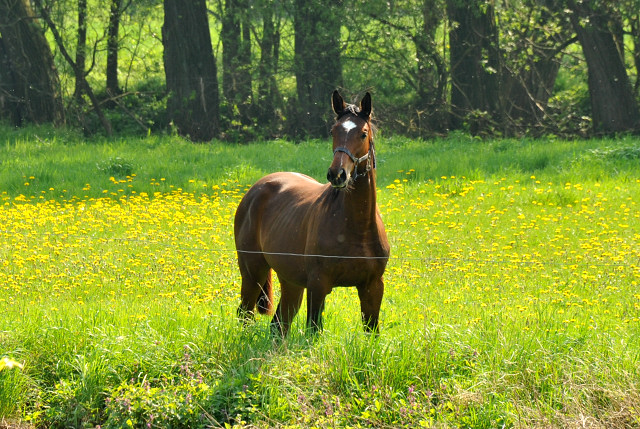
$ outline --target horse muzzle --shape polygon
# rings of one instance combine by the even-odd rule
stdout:
[[[344,168],[340,167],[336,169],[329,168],[327,175],[327,179],[330,183],[333,188],[340,189],[345,188],[348,184],[350,177],[350,175]]]

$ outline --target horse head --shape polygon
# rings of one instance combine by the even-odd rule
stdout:
[[[333,139],[333,160],[327,174],[327,179],[335,189],[345,189],[351,181],[360,176],[366,175],[375,165],[375,156],[373,142],[373,131],[371,123],[371,95],[367,92],[360,102],[360,106],[345,103],[341,95],[335,90],[332,96],[332,106],[336,116],[336,121],[332,128],[331,132]]]

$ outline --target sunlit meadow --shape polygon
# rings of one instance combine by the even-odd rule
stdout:
[[[0,359],[0,414],[6,422],[57,427],[284,427],[640,427],[640,147],[637,140],[574,142],[449,140],[424,142],[382,138],[379,144],[379,205],[393,249],[387,270],[380,336],[362,334],[355,289],[336,289],[327,299],[325,332],[314,338],[303,333],[304,309],[289,339],[282,342],[269,338],[267,317],[243,328],[234,317],[240,294],[233,242],[233,218],[238,202],[252,182],[267,171],[290,169],[322,177],[331,153],[326,142],[194,146],[176,139],[90,144],[21,137],[1,143],[3,169],[0,196]]]

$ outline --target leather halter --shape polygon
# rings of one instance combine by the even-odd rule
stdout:
[[[368,161],[365,168],[365,172],[359,175],[366,175],[371,169],[371,157],[370,155],[372,151],[372,145],[368,152],[363,156],[359,158],[355,157],[346,147],[339,147],[334,150],[334,157],[337,152],[342,152],[348,155],[354,164],[353,174],[352,178],[354,180],[359,176],[358,171],[358,167],[361,162]]]
[[[374,141],[372,136],[370,140],[370,146],[369,150],[366,154],[359,158],[352,154],[346,147],[342,146],[335,149],[333,153],[334,157],[337,152],[343,152],[351,159],[354,165],[352,180],[358,179],[357,177],[366,175],[372,168],[375,169],[376,165]],[[370,117],[368,116],[365,117],[355,105],[351,104],[347,104],[341,112],[337,114],[336,121],[338,121],[343,117],[349,114],[360,118],[369,123]],[[358,167],[360,163],[366,161],[366,164],[364,173],[358,174]]]
[[[345,153],[352,161],[354,165],[352,180],[356,179],[360,176],[366,175],[372,168],[376,169],[375,150],[373,138],[371,138],[369,151],[361,157],[357,157],[350,152],[346,147],[342,146],[335,149],[333,153],[334,155],[339,152]],[[366,164],[364,173],[358,173],[358,168],[360,163],[366,161]]]

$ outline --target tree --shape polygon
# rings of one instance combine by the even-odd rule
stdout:
[[[546,118],[548,102],[553,93],[555,81],[558,74],[564,49],[576,41],[561,15],[556,14],[550,9],[557,0],[525,0],[500,11],[501,21],[501,53],[504,58],[501,71],[502,79],[501,103],[504,107],[504,121],[508,133],[512,134],[518,131],[531,131],[532,127],[543,128]]]
[[[169,93],[167,112],[181,135],[188,136],[195,141],[207,141],[219,134],[219,101],[217,71],[211,41],[205,0],[164,0],[164,10],[165,14],[162,34],[164,49],[164,61],[167,89]]]
[[[35,4],[46,23],[53,36],[57,46],[66,62],[72,67],[76,81],[76,89],[80,92],[75,95],[79,98],[82,93],[86,94],[89,98],[94,110],[101,122],[107,135],[111,136],[113,133],[112,125],[108,118],[105,116],[99,101],[86,79],[86,74],[84,69],[84,56],[81,57],[83,64],[79,65],[71,56],[65,45],[63,38],[54,22],[48,10],[43,4],[41,0],[33,0]],[[83,12],[79,9],[79,15]],[[78,22],[82,21],[79,17]]]
[[[64,119],[64,115],[59,80],[50,48],[31,8],[28,0],[0,0],[0,63],[3,69],[0,73],[0,113],[8,112],[14,125],[20,125],[24,121],[37,123],[50,122],[61,123]]]
[[[86,76],[85,70],[86,66],[86,53],[87,31],[87,0],[77,0],[77,37],[75,61],[75,73],[76,77],[80,75]],[[84,91],[83,86],[84,84],[83,79],[76,78],[75,85],[74,98],[79,102],[81,102],[81,98]]]
[[[16,126],[20,126],[22,120],[19,100],[15,93],[16,91],[16,81],[15,81],[9,54],[5,46],[3,38],[0,35],[0,119],[4,118],[8,118],[11,123]]]
[[[447,64],[437,40],[437,31],[444,19],[444,0],[425,0],[400,2],[377,1],[373,2],[367,1],[357,5],[357,9],[350,10],[349,14],[353,23],[351,30],[354,34],[352,43],[358,46],[349,50],[358,49],[358,54],[370,57],[371,63],[376,63],[374,76],[379,79],[383,68],[389,75],[385,80],[392,79],[403,83],[412,90],[412,95],[401,98],[404,104],[401,108],[409,113],[410,123],[404,127],[405,131],[415,132],[423,135],[446,131],[448,127],[448,104],[446,100],[447,74]],[[362,33],[371,27],[378,31]],[[374,27],[370,25],[371,18],[377,23]],[[377,79],[374,86],[380,86],[381,82]],[[365,48],[360,54],[359,47]]]
[[[118,77],[118,71],[119,31],[121,16],[124,9],[122,0],[111,0],[108,29],[107,30],[107,49],[106,72],[106,90],[109,95],[113,97],[120,93],[120,87]]]
[[[247,0],[226,0],[222,19],[221,38],[223,49],[222,57],[223,69],[222,73],[223,93],[225,101],[238,110],[240,119],[243,124],[251,124],[250,111],[252,103],[251,51],[251,23],[249,17],[249,6]]]
[[[447,129],[447,122],[440,113],[445,110],[446,96],[445,92],[447,75],[445,62],[438,51],[436,40],[436,32],[442,20],[442,12],[440,2],[436,0],[423,0],[421,7],[422,27],[413,38],[416,48],[417,88],[418,102],[416,108],[420,115],[426,118],[426,126],[433,131],[443,131]]]
[[[588,67],[588,83],[591,102],[593,126],[596,132],[605,134],[628,131],[640,131],[640,114],[620,50],[610,25],[615,19],[612,12],[604,2],[595,1],[569,1],[568,5],[571,11],[570,20],[579,40]]]
[[[261,11],[262,21],[262,36],[259,40],[260,48],[260,58],[258,66],[258,79],[256,111],[258,123],[263,126],[273,129],[278,118],[278,111],[282,108],[281,103],[281,98],[276,79],[278,71],[278,61],[280,53],[280,31],[281,21],[280,10],[281,8],[280,1],[265,1],[262,5]]]
[[[625,10],[626,18],[630,24],[630,33],[633,43],[633,53],[632,53],[635,70],[636,79],[633,87],[635,97],[640,96],[640,0],[629,0],[630,5],[625,5]]]
[[[459,128],[468,120],[472,134],[484,133],[492,124],[500,124],[502,115],[500,103],[500,58],[498,42],[498,33],[492,4],[479,0],[468,1],[454,0],[447,0],[447,12],[450,23],[449,37],[450,41],[451,105],[451,128]]]
[[[336,2],[329,0],[294,0],[294,11],[295,51],[294,67],[296,79],[297,97],[296,114],[294,129],[294,136],[324,137],[328,134],[330,116],[326,109],[327,101],[333,90],[342,85],[342,70],[340,58],[340,25],[335,25],[339,20],[336,13]]]

